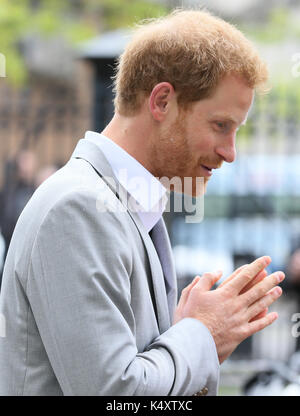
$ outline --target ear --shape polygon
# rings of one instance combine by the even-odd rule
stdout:
[[[174,87],[168,82],[163,82],[156,85],[153,89],[150,95],[149,100],[149,108],[152,115],[155,120],[160,121],[164,120],[171,106],[175,101],[177,103]]]

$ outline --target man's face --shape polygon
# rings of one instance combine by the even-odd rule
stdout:
[[[253,100],[254,91],[245,84],[240,78],[233,76],[227,76],[220,83],[212,96],[197,102],[187,111],[177,110],[176,117],[168,123],[161,126],[157,139],[152,146],[153,174],[159,178],[166,177],[170,180],[175,177],[181,178],[183,192],[197,196],[204,192],[203,188],[196,190],[196,177],[203,177],[205,186],[213,173],[213,169],[220,167],[224,161],[231,163],[235,158],[235,141],[236,133],[240,125],[244,123]],[[192,189],[184,189],[183,182],[186,177],[192,178]]]

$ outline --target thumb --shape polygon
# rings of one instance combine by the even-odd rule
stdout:
[[[178,305],[179,306],[183,305],[185,304],[188,297],[192,288],[196,285],[201,278],[199,277],[201,276],[196,276],[190,284],[182,290],[182,291]]]
[[[207,272],[203,274],[201,278],[198,282],[197,284],[197,288],[199,288],[203,291],[207,291],[211,289],[216,282],[220,279],[223,273],[220,269],[219,271],[213,272]]]

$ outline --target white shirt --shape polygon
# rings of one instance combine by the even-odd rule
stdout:
[[[156,177],[155,177],[141,164],[122,148],[110,139],[103,135],[92,131],[85,132],[85,138],[98,146],[104,154],[110,165],[117,179],[124,188],[134,199],[137,212],[148,233],[161,217],[166,207],[168,201],[169,193]]]

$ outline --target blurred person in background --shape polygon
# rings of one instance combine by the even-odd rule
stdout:
[[[300,247],[296,247],[291,253],[289,258],[287,262],[286,270],[287,276],[288,277],[285,283],[285,285],[298,294],[299,298],[300,296]]]
[[[201,176],[206,184],[214,169],[235,160],[235,137],[238,127],[245,122],[254,97],[254,93],[267,79],[266,67],[249,41],[233,26],[203,11],[176,11],[168,16],[145,23],[139,27],[120,58],[115,83],[116,96],[114,117],[102,133],[87,132],[84,139],[80,140],[67,164],[39,187],[21,215],[12,239],[5,264],[0,302],[0,311],[7,321],[7,336],[0,339],[0,395],[217,395],[220,366],[244,339],[274,322],[278,315],[266,309],[282,294],[278,285],[285,277],[280,271],[266,277],[265,269],[272,260],[265,256],[238,269],[215,290],[210,290],[222,275],[219,271],[196,276],[192,283],[184,289],[177,305],[177,284],[170,242],[162,215],[165,208],[168,188],[157,178],[193,178],[191,188],[182,191],[197,197],[203,190],[196,187],[196,179]],[[138,179],[144,184],[140,189],[129,186]]]
[[[300,245],[296,245],[298,246],[294,246],[288,259],[286,266],[286,270],[285,272],[287,277],[284,283],[284,289],[288,295],[295,299],[297,307],[296,313],[300,311]],[[300,337],[298,336],[296,340],[296,350],[300,352]]]
[[[32,195],[35,189],[36,156],[31,150],[21,150],[13,161],[8,162],[6,170],[6,176],[4,182],[4,186],[0,194],[0,228],[5,244],[3,263],[4,263],[15,226],[20,214]]]
[[[4,186],[0,194],[0,228],[4,243],[4,250],[2,260],[2,263],[0,257],[0,268],[1,272],[0,277],[0,289],[1,285],[3,267],[13,232],[20,214],[32,195],[35,189],[58,169],[56,165],[46,165],[37,170],[37,161],[34,152],[27,150],[22,150],[13,161],[8,162],[6,171],[7,173]]]
[[[37,171],[34,182],[36,188],[38,188],[41,184],[58,170],[58,165],[50,164],[45,166],[44,166],[40,169]]]

